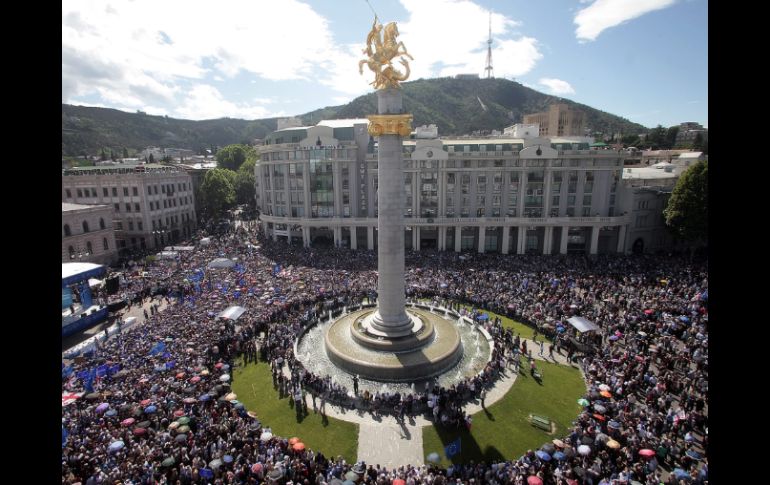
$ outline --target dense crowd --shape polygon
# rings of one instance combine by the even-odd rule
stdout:
[[[480,398],[502,373],[518,371],[519,361],[536,351],[494,318],[484,324],[496,341],[494,357],[480,375],[447,389],[437,387],[403,394],[358,392],[306,371],[294,357],[291,347],[302,328],[319,315],[376,300],[376,252],[332,249],[304,249],[273,242],[241,228],[170,260],[160,260],[124,279],[121,291],[147,299],[160,292],[171,303],[166,310],[147,315],[147,322],[112,337],[82,361],[63,363],[62,393],[86,393],[62,406],[62,483],[180,484],[201,483],[339,483],[349,478],[360,483],[533,483],[538,481],[561,484],[662,483],[662,468],[673,470],[666,483],[706,483],[708,435],[708,281],[706,264],[681,258],[642,256],[633,257],[511,256],[425,252],[407,254],[407,296],[432,299],[436,304],[459,310],[460,303],[508,315],[533,326],[583,369],[587,380],[584,410],[564,436],[511,462],[457,465],[447,469],[429,466],[386,469],[323,456],[320,450],[294,451],[286,439],[271,435],[269,428],[229,395],[234,367],[261,359],[271,364],[274,384],[282,394],[294,396],[301,412],[308,392],[323,402],[363,406],[375,413],[423,414],[444,426],[470,426],[463,404]],[[577,353],[575,343],[580,336],[564,322],[575,314],[596,322],[601,330]],[[216,314],[235,303],[249,310],[235,322],[216,319]],[[225,256],[238,263],[232,268],[206,268],[213,259]]]

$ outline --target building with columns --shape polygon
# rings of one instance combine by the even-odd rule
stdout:
[[[191,176],[182,168],[157,164],[127,165],[122,164],[108,167],[79,167],[62,171],[62,202],[93,205],[107,205],[113,208],[115,240],[119,251],[128,252],[153,248],[162,248],[168,244],[190,237],[194,233],[196,226],[195,204]]]
[[[66,203],[62,203],[62,262],[89,262],[109,265],[117,260],[118,250],[113,229],[113,207],[106,205],[86,205]]]
[[[541,253],[546,254],[586,253],[591,254],[625,252],[632,192],[621,183],[625,153],[608,150],[590,150],[587,143],[560,138],[463,137],[443,138],[425,135],[433,130],[416,129],[417,137],[404,141],[405,249],[492,252],[507,254]],[[266,235],[275,239],[286,238],[290,243],[308,246],[322,244],[375,250],[377,242],[377,142],[367,134],[368,119],[348,120],[326,120],[310,127],[290,127],[271,133],[258,148],[261,156],[255,168],[257,206]]]

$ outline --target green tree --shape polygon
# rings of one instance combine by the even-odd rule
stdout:
[[[699,131],[694,138],[692,144],[692,149],[696,151],[702,151],[703,143],[703,137],[702,135]]]
[[[254,169],[256,161],[254,160],[247,160],[239,169],[236,175],[234,187],[235,187],[236,197],[238,204],[246,204],[253,205],[255,201],[255,182]]]
[[[621,141],[624,147],[631,147],[629,146],[638,147],[642,144],[638,134],[631,134],[630,135],[626,135],[622,137]]]
[[[153,163],[155,162],[154,155],[151,153],[150,152],[149,159],[149,163]]]
[[[123,158],[129,158],[129,153],[126,147],[124,147],[123,150]]]
[[[101,161],[105,161],[107,160],[107,156],[104,149],[102,149],[101,152],[100,157]]]
[[[256,159],[256,152],[254,148],[247,145],[238,144],[234,144],[223,147],[216,154],[216,159],[218,163],[218,167],[237,171],[243,163],[250,159]]]
[[[705,244],[708,231],[708,161],[701,161],[691,167],[680,176],[664,211],[666,224],[680,240],[687,241],[695,245]]]
[[[646,140],[650,147],[655,150],[660,149],[665,146],[666,142],[666,129],[662,125],[658,125],[658,126],[650,131],[647,136]]]
[[[668,149],[674,148],[676,144],[676,141],[679,130],[679,126],[672,126],[667,129],[665,137],[665,148]]]
[[[235,201],[235,192],[232,181],[235,174],[228,170],[224,169],[213,169],[207,172],[200,187],[200,193],[201,205],[208,217],[218,219],[225,210],[232,206]],[[228,172],[233,174],[232,176]]]

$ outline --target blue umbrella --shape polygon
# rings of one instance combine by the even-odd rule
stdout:
[[[241,403],[239,402],[241,401],[236,400],[231,400],[230,403],[236,406]]]
[[[208,394],[202,394],[199,398],[200,401],[207,401],[211,399],[211,396]]]
[[[561,333],[565,332],[566,328],[560,325],[556,327],[557,332]]]
[[[565,454],[564,453],[560,451],[556,451],[553,455],[553,458],[558,459],[556,460],[562,461],[566,459],[567,458]]]
[[[207,479],[213,478],[214,475],[212,470],[207,468],[203,468],[199,470],[199,473],[202,478]]]
[[[485,313],[477,317],[478,320],[487,320],[489,319],[489,315]]]
[[[114,409],[109,409],[105,414],[105,416],[110,417],[115,416],[117,413],[118,412]]]
[[[686,316],[680,316],[679,319],[680,321],[685,323],[689,323],[690,319]]]
[[[619,340],[618,339],[619,337],[615,335],[613,335],[609,337],[608,340],[613,341]]]
[[[620,429],[621,426],[619,422],[614,420],[610,420],[608,424],[608,427],[614,429]]]
[[[224,455],[223,460],[224,463],[230,463],[233,461],[233,457],[230,455]]]
[[[684,470],[680,468],[675,468],[673,472],[674,476],[679,480],[681,479],[690,478],[689,474]]]
[[[109,445],[109,450],[112,451],[117,451],[121,449],[125,446],[124,442],[120,440],[116,441],[115,441]]]
[[[545,451],[539,450],[535,452],[535,453],[538,458],[544,461],[549,461],[551,460],[551,456],[547,453]]]
[[[700,460],[702,459],[702,455],[696,451],[694,450],[688,450],[686,453],[686,455],[695,460]]]
[[[157,406],[153,405],[150,405],[144,409],[144,412],[147,414],[152,414],[156,412],[157,410]]]

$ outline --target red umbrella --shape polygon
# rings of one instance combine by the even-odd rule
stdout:
[[[137,436],[139,436],[143,435],[148,431],[144,428],[140,428],[138,427],[133,429],[133,434]]]
[[[601,390],[600,395],[607,398],[611,398],[612,396],[612,394],[608,391],[602,391]]]
[[[185,412],[185,411],[180,409],[178,410],[177,410],[173,413],[175,417],[179,417],[184,416]]]
[[[140,402],[140,404],[144,407],[148,406],[151,402],[151,400],[149,399],[145,399]]]
[[[606,419],[605,417],[599,414],[593,414],[593,417],[598,420],[603,421]]]
[[[215,368],[219,369],[223,367],[224,364],[221,362],[217,362],[219,363],[215,364]]]
[[[536,476],[529,476],[527,479],[527,484],[530,485],[543,485],[543,480]]]
[[[251,468],[252,473],[256,474],[262,471],[263,467],[261,463],[255,463]]]
[[[197,376],[195,376],[190,379],[191,384],[192,383],[196,383],[200,381],[201,379],[201,377]]]
[[[301,442],[296,442],[292,447],[294,451],[303,451],[305,448],[305,444]]]
[[[184,372],[181,372],[176,375],[177,380],[178,379],[180,379],[184,378],[185,374]]]
[[[405,485],[406,482],[402,479],[395,479],[394,481],[393,479],[392,485]]]
[[[120,423],[124,426],[129,426],[133,424],[134,424],[135,420],[134,418],[128,418],[124,420]]]
[[[289,439],[288,442],[290,445],[293,445],[301,441],[300,438],[296,437],[293,437]]]
[[[646,458],[650,458],[654,456],[656,454],[654,450],[650,449],[643,449],[639,451],[639,455]]]
[[[651,309],[647,309],[643,312],[647,315],[650,315],[654,313],[655,312]]]

